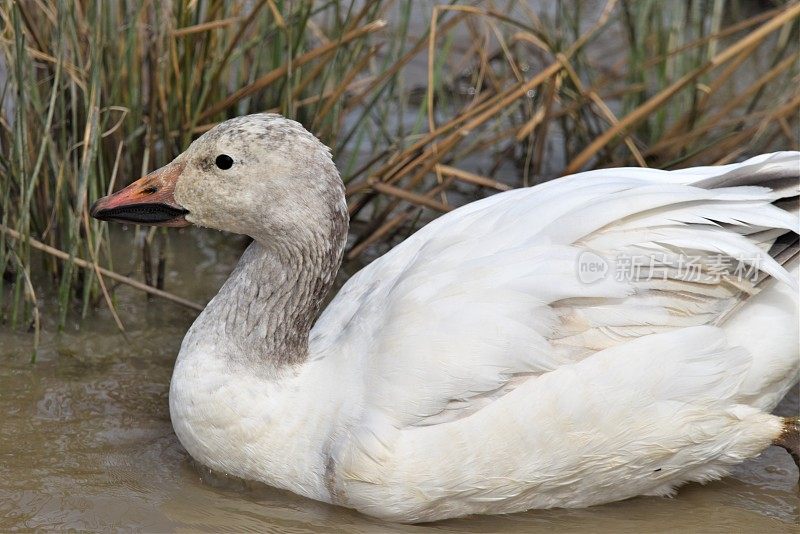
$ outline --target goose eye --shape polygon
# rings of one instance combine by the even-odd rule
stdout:
[[[223,170],[226,170],[231,168],[233,164],[233,160],[230,156],[223,154],[216,157],[215,163],[217,167]]]

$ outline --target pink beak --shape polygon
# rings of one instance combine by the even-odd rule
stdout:
[[[175,186],[185,164],[173,162],[143,177],[117,192],[99,199],[90,208],[91,216],[100,220],[159,226],[181,227],[191,225],[184,217],[190,212],[176,202],[174,196]]]

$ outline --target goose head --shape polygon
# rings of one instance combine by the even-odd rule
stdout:
[[[101,220],[150,225],[181,227],[191,224],[247,235],[266,246],[275,244],[321,246],[320,240],[335,241],[338,248],[346,237],[347,215],[343,185],[327,147],[297,122],[274,114],[256,114],[231,119],[216,126],[197,139],[175,160],[115,193],[100,199],[90,208],[91,216]]]

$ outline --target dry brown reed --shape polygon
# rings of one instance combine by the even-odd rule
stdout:
[[[39,323],[39,281],[50,277],[58,284],[61,321],[81,302],[83,313],[101,299],[113,310],[113,298],[102,278],[132,283],[113,271],[106,226],[88,218],[87,206],[96,198],[171,160],[196,136],[229,117],[257,111],[276,111],[302,121],[332,147],[347,187],[353,237],[346,258],[363,263],[400,240],[421,223],[475,198],[589,168],[622,165],[670,167],[729,162],[745,154],[798,147],[798,34],[800,3],[790,2],[765,10],[743,1],[719,0],[673,4],[668,11],[658,2],[564,0],[542,4],[537,12],[527,2],[434,3],[395,1],[353,3],[341,1],[228,3],[220,0],[119,2],[18,0],[0,5],[0,177],[0,270],[11,283],[0,290],[2,319],[15,325]],[[165,234],[150,230],[143,241],[144,282],[130,284],[154,294],[164,293]],[[32,250],[47,254],[35,262]]]

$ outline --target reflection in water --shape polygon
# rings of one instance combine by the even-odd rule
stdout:
[[[116,331],[108,311],[102,308],[80,326],[71,325],[60,335],[46,335],[36,364],[29,364],[31,335],[0,329],[0,531],[15,526],[26,528],[106,530],[113,527],[148,531],[185,530],[304,532],[420,532],[428,529],[456,532],[542,532],[584,530],[595,532],[692,531],[717,532],[744,531],[793,532],[799,519],[796,469],[785,451],[772,447],[763,456],[740,467],[733,477],[703,486],[685,486],[675,499],[642,498],[581,510],[546,510],[506,516],[476,517],[418,526],[389,525],[345,509],[329,506],[259,485],[212,474],[194,464],[177,441],[170,426],[167,401],[169,376],[182,338],[195,313],[158,300],[147,303],[143,294],[121,287],[117,291],[120,315],[128,331],[125,336]],[[194,230],[170,234],[171,255],[182,259],[169,265],[166,289],[201,302],[208,299],[223,282],[244,246],[244,241],[214,232]],[[136,268],[129,251],[121,251],[114,265],[125,273]],[[783,413],[798,413],[797,390],[780,406]]]

